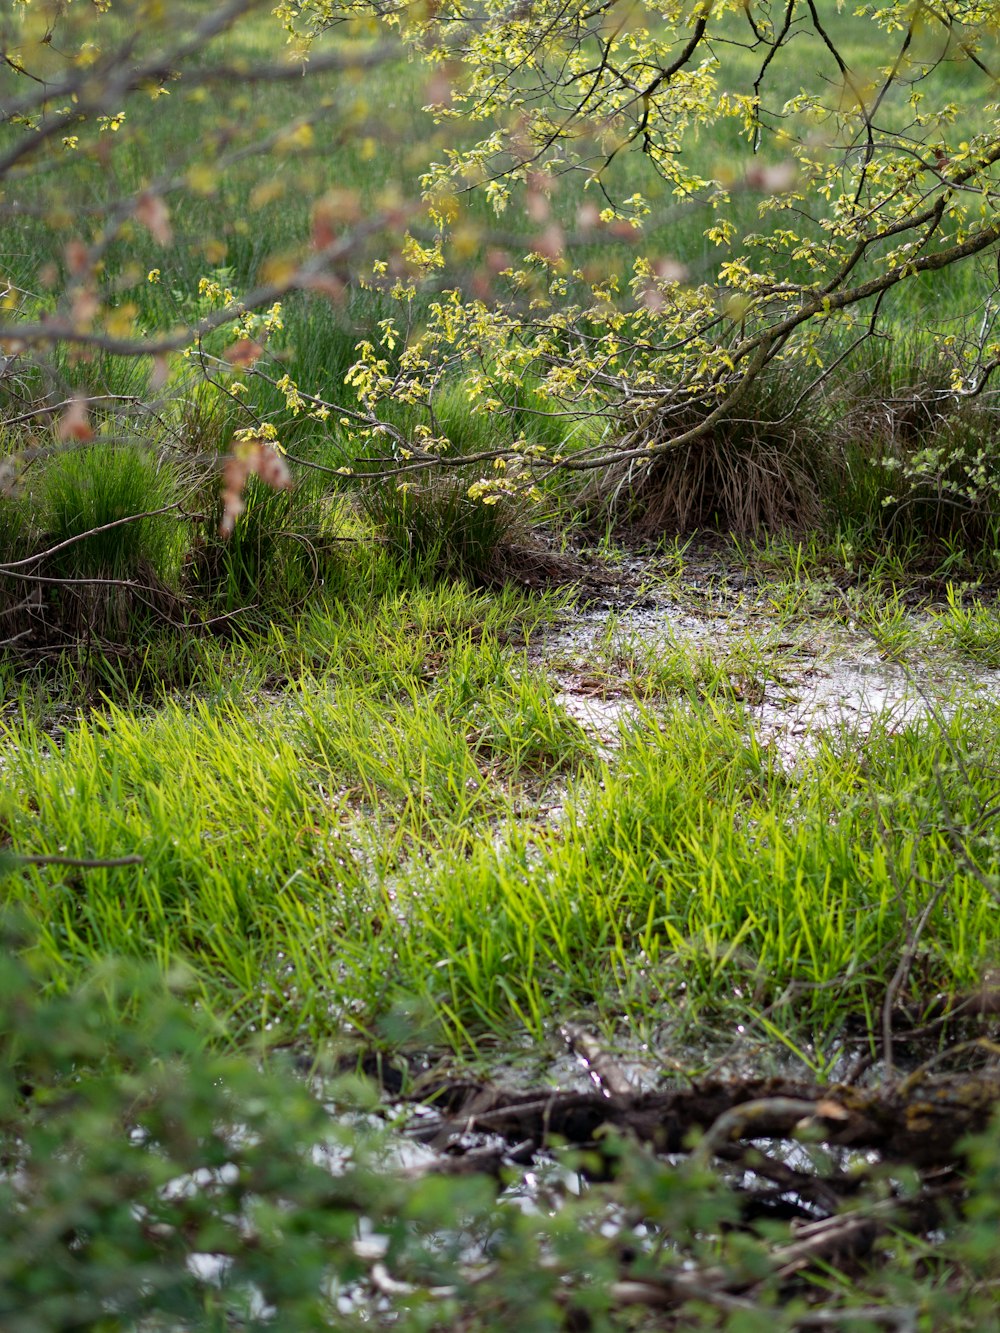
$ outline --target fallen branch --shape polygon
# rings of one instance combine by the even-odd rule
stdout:
[[[598,1042],[593,1036],[580,1026],[570,1023],[561,1026],[560,1031],[571,1052],[577,1056],[600,1091],[607,1097],[628,1097],[634,1090],[630,1081],[615,1060]]]
[[[441,1084],[425,1091],[422,1100],[432,1100],[444,1113],[432,1128],[423,1121],[419,1136],[440,1143],[452,1136],[480,1132],[521,1144],[530,1139],[541,1149],[555,1142],[590,1148],[610,1129],[671,1154],[686,1151],[693,1135],[708,1135],[702,1154],[707,1157],[732,1142],[803,1137],[833,1147],[878,1151],[888,1160],[909,1162],[920,1167],[953,1165],[961,1159],[960,1143],[966,1136],[984,1131],[1000,1098],[1000,1069],[995,1065],[976,1072],[934,1077],[919,1075],[894,1086],[867,1089],[846,1085],[819,1087],[776,1078],[704,1083],[676,1091],[606,1095],[599,1092],[539,1091],[513,1094],[491,1086],[466,1083]]]

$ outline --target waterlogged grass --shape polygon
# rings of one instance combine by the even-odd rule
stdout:
[[[205,671],[198,697],[166,700],[153,710],[109,705],[51,735],[25,710],[2,737],[4,841],[17,852],[103,859],[140,854],[142,866],[91,868],[24,866],[5,882],[6,895],[35,919],[38,950],[66,983],[95,959],[114,953],[154,960],[165,973],[184,965],[211,1010],[227,1015],[231,1038],[267,1028],[275,1040],[315,1043],[350,1032],[385,1043],[449,1043],[467,1055],[492,1040],[542,1039],[571,1014],[649,1034],[668,1021],[693,1035],[706,1024],[747,1024],[823,1066],[823,1056],[848,1018],[873,1024],[914,923],[934,898],[901,998],[916,1001],[972,985],[997,952],[995,872],[1000,846],[988,814],[1000,769],[997,706],[867,736],[828,735],[791,771],[758,741],[732,689],[717,689],[669,664],[637,704],[609,756],[561,709],[548,678],[524,664],[523,639],[558,606],[511,597],[489,600],[457,586],[393,591],[313,608],[293,634]]]
[[[573,769],[586,754],[583,733],[554,705],[549,687],[517,670],[517,657],[504,651],[498,634],[526,633],[556,607],[507,596],[490,601],[457,587],[389,593],[365,606],[334,605],[302,622],[294,639],[268,645],[227,684],[224,661],[205,666],[201,697],[168,700],[154,711],[111,705],[70,726],[55,739],[24,708],[4,736],[6,791],[4,829],[17,851],[101,858],[141,855],[143,867],[28,871],[10,896],[25,901],[43,927],[40,946],[71,971],[85,958],[120,953],[154,957],[166,968],[183,956],[210,990],[265,1022],[273,987],[287,1009],[287,956],[302,959],[299,995],[317,952],[341,972],[339,994],[353,996],[351,960],[365,972],[383,962],[380,951],[361,956],[388,901],[386,882],[413,857],[507,812],[519,784]],[[282,695],[263,693],[271,673],[296,680]],[[323,994],[312,983],[306,1013]]]
[[[950,584],[947,589],[947,609],[939,618],[940,637],[945,644],[953,648],[959,655],[977,665],[991,669],[1000,668],[1000,615],[995,605],[986,605],[976,597],[967,604],[963,599],[960,590]]]

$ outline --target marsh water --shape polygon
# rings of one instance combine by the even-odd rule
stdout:
[[[743,706],[758,740],[789,766],[811,750],[819,736],[837,729],[865,738],[876,725],[891,731],[933,715],[948,716],[958,705],[971,710],[983,702],[1000,700],[1000,670],[962,658],[947,648],[946,616],[934,609],[894,610],[893,637],[881,632],[871,607],[857,616],[843,596],[831,595],[825,607],[793,614],[769,601],[765,590],[733,588],[724,577],[703,574],[677,591],[647,583],[640,595],[621,597],[568,614],[562,623],[529,645],[529,662],[545,669],[556,684],[558,702],[602,745],[613,749],[620,727],[669,694],[669,681],[656,680],[664,661],[688,659],[706,679],[705,693],[715,688]]]

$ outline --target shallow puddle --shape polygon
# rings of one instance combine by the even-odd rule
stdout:
[[[668,699],[670,691],[636,689],[636,680],[621,662],[643,657],[655,670],[658,657],[684,656],[728,674],[727,695],[747,708],[759,739],[789,765],[810,751],[821,734],[846,729],[864,738],[876,724],[893,730],[932,715],[947,716],[960,704],[1000,700],[1000,672],[962,662],[944,653],[934,640],[936,622],[932,615],[911,617],[913,644],[905,662],[883,656],[873,635],[830,619],[803,618],[778,624],[759,603],[728,608],[713,596],[702,615],[667,597],[646,597],[635,607],[584,611],[531,643],[528,660],[554,678],[557,702],[608,752],[615,746],[621,725],[639,716],[640,705]],[[684,692],[678,684],[674,698]]]

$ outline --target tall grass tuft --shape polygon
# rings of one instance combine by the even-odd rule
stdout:
[[[506,565],[504,557],[518,530],[520,514],[516,502],[506,496],[493,504],[469,495],[470,477],[458,478],[452,475],[411,483],[386,479],[371,483],[360,492],[360,505],[395,559],[419,569],[449,577],[467,577],[474,582],[487,584],[501,578]]]
[[[29,514],[19,494],[0,491],[0,564],[18,561],[30,553],[32,528]],[[26,603],[33,603],[38,597],[38,587],[30,588],[18,577],[0,575],[0,640],[16,640],[26,633],[25,614],[28,609]]]
[[[823,433],[824,422],[814,403],[802,394],[808,382],[800,368],[777,364],[750,386],[739,407],[739,415],[719,421],[706,437],[646,459],[614,464],[585,487],[580,500],[595,519],[613,515],[644,536],[680,533],[706,528],[741,533],[790,528],[799,530],[817,522],[822,514],[822,497],[832,460]],[[698,400],[665,411],[649,443],[668,440],[695,427],[717,404]]]
[[[179,555],[176,522],[167,515],[154,512],[169,507],[176,498],[172,473],[161,467],[151,451],[143,447],[96,444],[59,453],[45,467],[35,499],[46,548],[72,544],[45,558],[46,571],[69,578],[106,578],[127,580],[148,573],[166,581],[176,572]],[[110,528],[124,518],[135,520]]]
[[[442,385],[428,415],[406,406],[391,413],[394,422],[405,435],[421,424],[431,430],[441,456],[453,462],[446,468],[363,480],[364,466],[351,459],[354,469],[362,478],[357,501],[389,552],[400,563],[447,577],[465,577],[480,585],[503,582],[512,568],[511,554],[524,536],[523,501],[512,494],[476,495],[474,487],[490,464],[471,461],[467,467],[454,465],[460,458],[487,453],[512,442],[512,426],[470,403],[458,384]]]
[[[212,607],[225,613],[253,610],[286,621],[326,579],[336,558],[332,537],[333,511],[327,500],[322,482],[311,478],[300,480],[293,491],[274,491],[252,477],[244,494],[245,506],[228,538],[220,537],[221,498],[213,495],[189,562],[188,581],[193,591],[207,597]]]
[[[172,510],[178,496],[174,473],[161,465],[152,450],[137,444],[116,445],[97,443],[60,451],[38,467],[36,476],[16,499],[4,501],[5,544],[17,547],[20,558],[34,557],[31,564],[21,567],[17,590],[32,646],[44,646],[70,639],[120,639],[160,614],[169,614],[177,605],[177,580],[184,536]],[[35,584],[26,575],[39,576]]]

